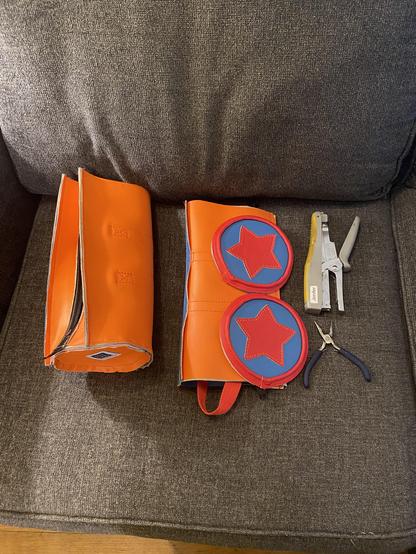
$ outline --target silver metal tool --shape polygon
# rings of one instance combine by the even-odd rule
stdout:
[[[311,229],[309,249],[304,270],[304,299],[306,312],[318,314],[322,311],[331,311],[329,274],[332,273],[336,281],[336,294],[338,311],[345,312],[343,293],[343,273],[351,270],[349,259],[356,240],[360,224],[360,218],[356,216],[351,226],[338,255],[335,244],[330,239],[328,221],[328,215],[322,212],[313,212],[311,220]]]

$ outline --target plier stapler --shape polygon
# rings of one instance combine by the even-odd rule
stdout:
[[[318,314],[322,311],[331,311],[331,306],[329,273],[335,275],[338,312],[344,312],[343,281],[343,273],[351,270],[349,258],[357,237],[360,224],[360,218],[356,216],[351,226],[338,256],[335,243],[330,240],[327,214],[322,212],[313,212],[311,220],[311,231],[309,248],[304,271],[304,299],[306,312]]]

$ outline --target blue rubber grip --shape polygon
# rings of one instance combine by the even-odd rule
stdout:
[[[345,348],[340,348],[338,352],[353,363],[354,364],[360,369],[366,381],[370,382],[371,380],[371,374],[369,369],[365,363],[359,358],[350,352],[344,349]]]
[[[321,357],[323,351],[321,350],[316,350],[313,354],[308,363],[304,371],[303,378],[304,387],[309,389],[310,379],[310,375],[311,371]]]

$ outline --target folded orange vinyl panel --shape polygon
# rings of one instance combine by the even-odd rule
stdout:
[[[152,360],[153,284],[153,252],[150,196],[142,186],[95,177],[80,168],[78,182],[63,175],[58,198],[51,249],[47,296],[44,350],[45,364],[67,371],[127,372],[149,365]]]
[[[186,277],[183,322],[180,384],[196,384],[199,407],[208,415],[222,415],[231,408],[238,396],[241,384],[247,382],[262,389],[283,387],[297,376],[302,369],[307,353],[307,335],[302,321],[294,309],[280,298],[280,289],[290,276],[293,264],[293,252],[289,240],[277,225],[274,214],[254,207],[222,205],[204,201],[191,201],[186,204]],[[206,399],[209,383],[223,386],[218,408],[210,412],[206,407]]]
[[[230,303],[241,296],[242,292],[224,280],[215,263],[212,252],[212,239],[217,229],[228,220],[235,217],[248,215],[261,217],[273,223],[277,222],[274,214],[257,208],[245,206],[229,206],[203,201],[186,202],[187,248],[187,268],[182,346],[181,384],[188,381],[235,382],[247,381],[230,364],[222,348],[220,340],[220,325],[223,314]],[[270,295],[279,299],[280,294],[278,290]]]

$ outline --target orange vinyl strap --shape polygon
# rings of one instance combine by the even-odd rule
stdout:
[[[211,411],[207,411],[206,402],[208,390],[208,381],[197,381],[197,397],[199,406],[203,413],[207,415],[222,415],[227,413],[233,406],[238,397],[242,384],[241,382],[228,382],[224,383],[217,408]]]

